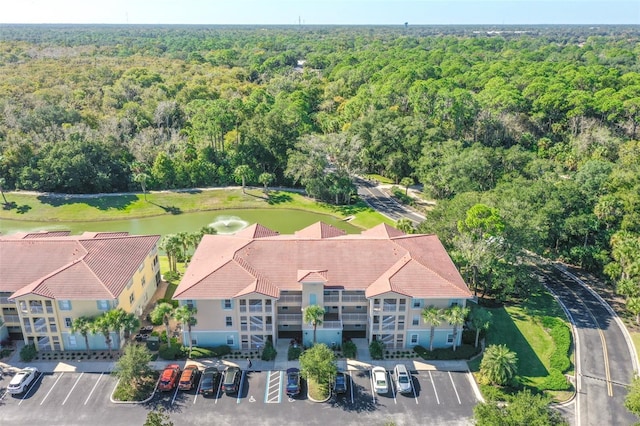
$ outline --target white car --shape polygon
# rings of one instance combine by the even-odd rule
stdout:
[[[388,386],[387,375],[386,370],[382,367],[374,367],[372,370],[372,376],[374,387],[375,393],[383,394],[388,392]]]
[[[407,393],[411,392],[412,388],[412,380],[410,375],[404,364],[398,364],[394,367],[393,374],[397,391],[401,393]]]
[[[24,392],[36,378],[38,373],[38,369],[34,367],[26,367],[14,375],[7,388],[7,391],[12,394],[19,394]]]

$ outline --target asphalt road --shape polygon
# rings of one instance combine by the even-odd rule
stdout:
[[[623,332],[614,316],[598,298],[576,280],[559,271],[551,265],[543,269],[545,283],[566,308],[575,326],[577,344],[576,361],[576,383],[577,393],[575,401],[574,424],[594,426],[615,425],[633,425],[639,420],[624,407],[624,400],[627,393],[626,387],[631,383],[634,373],[634,361]]]
[[[382,189],[378,187],[376,183],[355,176],[354,181],[356,185],[359,197],[375,210],[395,221],[404,218],[411,220],[414,224],[418,224],[424,220],[423,216],[408,209],[388,196]]]

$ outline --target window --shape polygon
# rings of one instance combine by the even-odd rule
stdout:
[[[246,331],[248,329],[247,326],[247,318],[246,316],[242,316],[240,317],[241,323],[241,331]]]
[[[196,305],[195,301],[193,300],[186,300],[186,303],[185,303],[191,310],[195,309]]]
[[[419,341],[419,339],[418,334],[411,334],[410,341],[411,344],[414,345],[418,345]]]
[[[233,335],[229,335],[228,337],[227,335],[227,345],[232,346],[234,345],[234,337]]]
[[[225,318],[225,322],[227,327],[232,327],[233,323],[232,321],[232,317],[230,316],[226,316]]]
[[[223,307],[225,310],[229,310],[232,309],[232,303],[231,299],[224,299],[223,302]]]
[[[69,338],[69,346],[72,347],[76,347],[77,345],[76,336],[70,335]]]
[[[73,322],[71,317],[65,317],[64,319],[65,327],[68,328],[72,328]]]
[[[45,308],[47,313],[53,313],[52,301],[45,301]]]
[[[20,309],[21,311],[26,313],[27,311],[27,306],[26,301],[21,300],[19,303]]]
[[[448,334],[447,337],[447,343],[449,344],[453,344],[454,339],[453,338],[453,334]]]
[[[197,346],[198,344],[197,338],[192,338],[191,342],[193,346]]]
[[[457,300],[451,300],[450,303],[450,307],[457,306],[459,306],[459,301]]]
[[[130,305],[131,304],[133,304],[134,300],[134,293],[132,292],[129,298]]]
[[[141,280],[141,285],[143,288],[146,284],[146,278],[144,275]]]
[[[67,311],[72,309],[72,305],[70,300],[60,300],[58,301],[59,309],[61,310],[65,310]]]
[[[131,278],[128,283],[126,289],[130,289],[133,283],[133,278]]]
[[[30,333],[32,332],[31,323],[29,318],[23,318],[23,327],[25,331],[25,332]]]
[[[413,303],[412,306],[415,310],[416,309],[422,308],[423,303],[423,299],[413,299]]]
[[[420,315],[414,315],[412,320],[411,321],[411,325],[420,325]]]
[[[97,300],[97,306],[98,310],[103,311],[108,311],[110,308],[110,304],[108,300]]]
[[[405,319],[404,315],[400,315],[399,317],[398,315],[398,330],[404,330],[405,323]]]
[[[49,328],[51,332],[57,332],[57,325],[55,319],[55,318],[50,317],[48,318],[49,324]]]

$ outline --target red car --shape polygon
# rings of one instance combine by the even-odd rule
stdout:
[[[158,384],[158,390],[163,391],[168,391],[172,390],[177,386],[178,380],[180,376],[181,370],[178,364],[171,364],[166,366],[161,375],[160,380]]]

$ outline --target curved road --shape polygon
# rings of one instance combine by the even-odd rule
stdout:
[[[565,405],[560,411],[577,426],[633,425],[639,420],[624,407],[624,400],[627,393],[627,387],[631,382],[637,368],[637,360],[633,346],[628,343],[622,328],[624,326],[617,318],[609,306],[579,282],[580,278],[569,271],[564,273],[550,265],[539,267],[545,283],[564,307],[574,326],[575,346],[576,396],[573,404]],[[420,223],[424,217],[409,210],[391,198],[376,184],[360,178],[355,179],[359,196],[373,208],[393,220],[407,218],[415,224]]]

